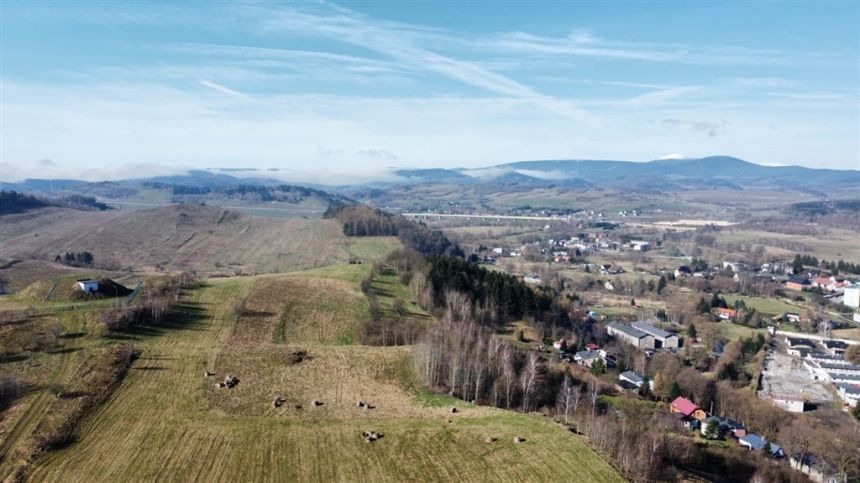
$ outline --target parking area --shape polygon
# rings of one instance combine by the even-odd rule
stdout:
[[[833,402],[834,397],[827,384],[822,381],[813,380],[800,359],[778,351],[771,351],[766,359],[762,376],[761,390],[759,392],[759,397],[766,398],[773,396],[799,396],[812,403]]]

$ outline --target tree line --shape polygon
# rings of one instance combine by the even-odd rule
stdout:
[[[432,290],[434,305],[443,306],[452,302],[447,300],[453,292],[460,298],[466,298],[473,308],[481,308],[492,322],[498,323],[512,318],[517,319],[528,316],[545,321],[551,325],[562,326],[569,326],[569,315],[555,303],[556,294],[549,287],[530,287],[517,277],[503,272],[488,270],[472,262],[449,256],[432,255],[427,258],[427,287]]]
[[[439,231],[430,229],[425,224],[409,220],[402,216],[393,214],[361,204],[352,203],[350,204],[334,204],[329,207],[324,214],[324,218],[336,219],[342,223],[344,232],[347,236],[396,236],[406,248],[413,250],[425,255],[432,254],[444,254],[452,256],[463,257],[463,252],[458,245],[452,242]]]
[[[40,198],[15,191],[0,191],[0,214],[19,213],[31,209],[48,206],[46,202]]]
[[[820,260],[813,256],[802,254],[796,254],[792,262],[792,267],[793,273],[798,274],[803,273],[806,266],[817,267],[831,272],[835,275],[841,273],[860,274],[860,264],[855,264],[841,260],[835,261]]]
[[[95,198],[76,195],[53,199],[44,198],[15,191],[6,191],[4,190],[0,192],[0,214],[6,214],[19,213],[33,209],[50,206],[63,207],[81,210],[96,210],[101,211],[110,209],[108,205],[97,201]]]
[[[150,183],[149,186],[158,189],[171,188],[173,196],[200,196],[210,194],[214,194],[233,199],[240,199],[245,201],[298,203],[309,197],[316,196],[330,203],[348,203],[349,199],[341,195],[333,194],[307,187],[283,184],[274,186],[248,185],[244,184],[220,186],[214,187],[174,184]]]
[[[62,256],[58,254],[54,259],[54,262],[58,263],[62,263],[66,265],[80,267],[93,265],[94,257],[92,253],[87,251],[83,251],[81,252],[67,252]]]

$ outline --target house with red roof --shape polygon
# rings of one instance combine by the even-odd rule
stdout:
[[[736,320],[737,316],[737,310],[730,308],[718,308],[718,317],[723,320],[727,320],[732,321]]]
[[[691,401],[688,399],[680,396],[671,402],[670,407],[670,412],[683,415],[689,417],[702,421],[707,417],[707,414]]]

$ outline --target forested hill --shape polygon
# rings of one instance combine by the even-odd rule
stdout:
[[[18,213],[33,209],[50,206],[73,208],[73,209],[93,211],[96,210],[106,210],[110,208],[103,203],[97,202],[95,198],[76,195],[53,199],[43,198],[15,191],[0,191],[0,214]]]
[[[0,191],[0,214],[15,213],[21,212],[40,207],[47,206],[46,202],[33,196],[15,191]]]

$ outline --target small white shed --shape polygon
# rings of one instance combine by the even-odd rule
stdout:
[[[90,279],[83,279],[81,280],[77,280],[76,284],[79,289],[84,292],[91,293],[97,292],[99,288],[99,284],[97,281]]]

